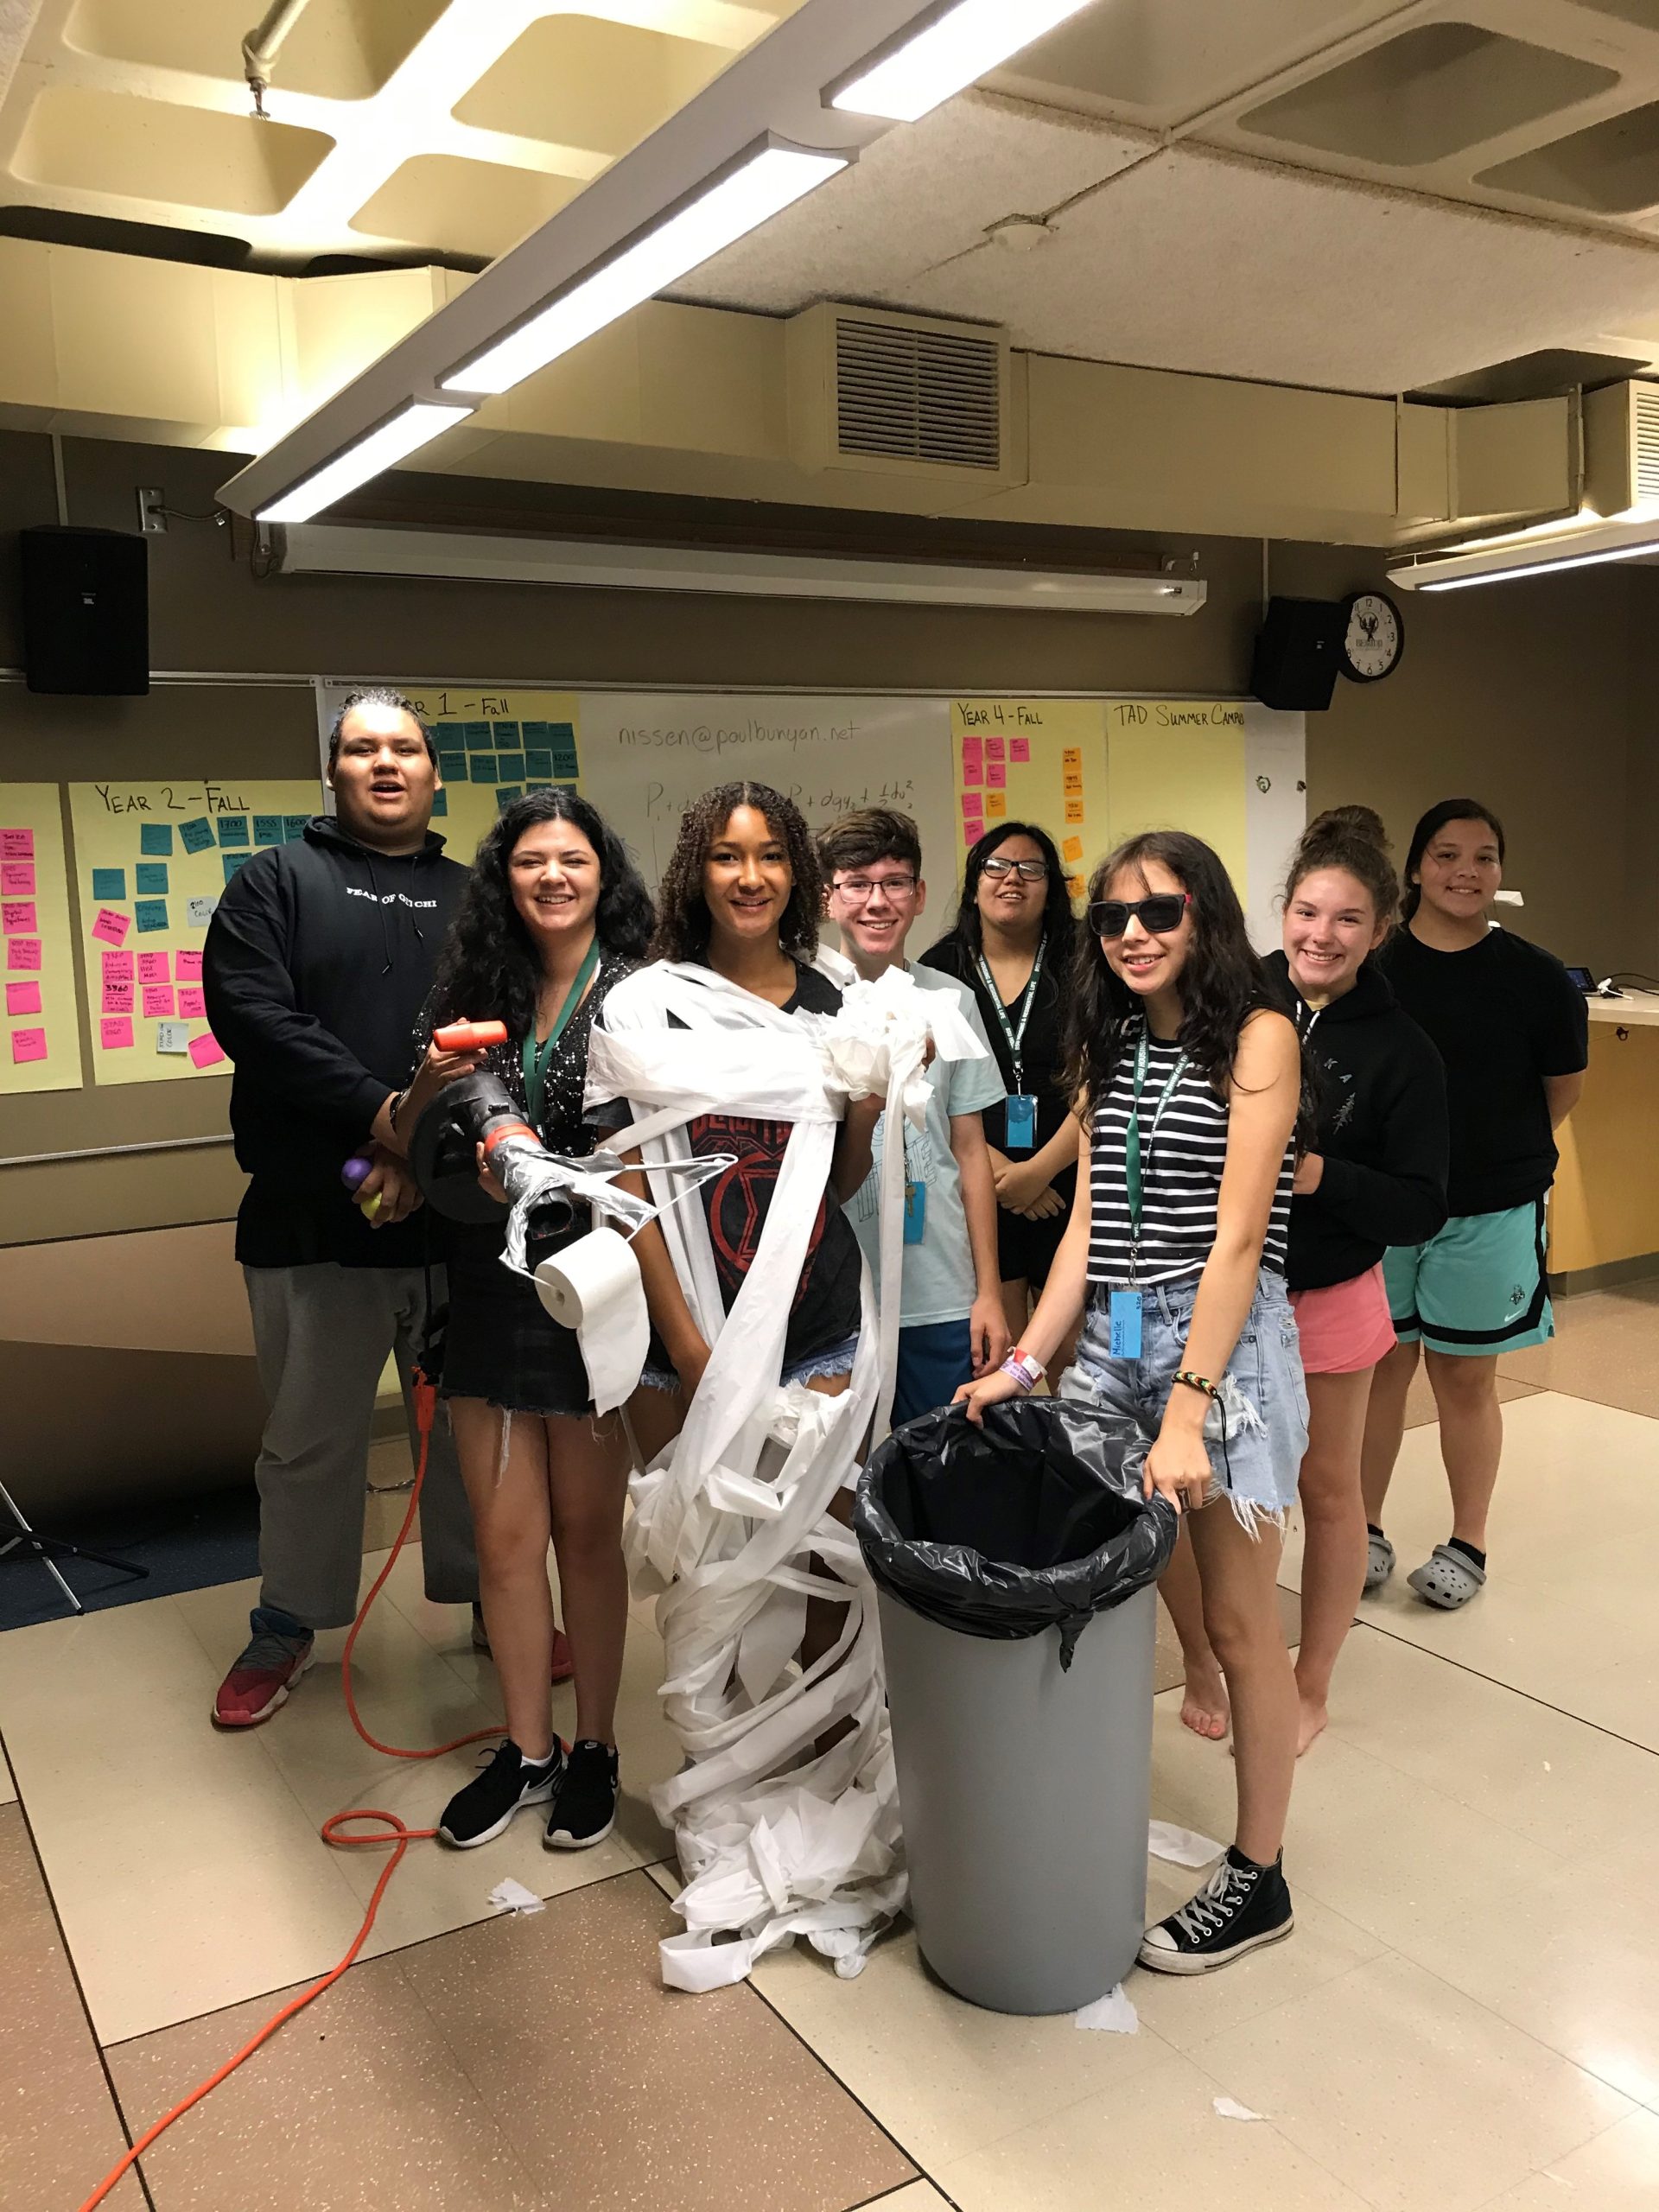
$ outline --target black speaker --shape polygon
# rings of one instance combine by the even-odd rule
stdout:
[[[93,528],[38,526],[20,532],[25,667],[28,690],[38,693],[111,696],[143,696],[149,691],[147,545],[142,536]]]
[[[1253,695],[1266,705],[1280,709],[1325,710],[1331,703],[1349,618],[1345,601],[1271,597],[1255,645],[1250,688]]]

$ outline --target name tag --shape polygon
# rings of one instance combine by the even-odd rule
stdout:
[[[1035,1145],[1036,1100],[1033,1094],[1014,1094],[1006,1099],[1006,1148],[1010,1152],[1032,1150]]]
[[[905,1194],[904,1224],[904,1242],[906,1245],[920,1245],[924,1241],[925,1221],[927,1187],[925,1183],[906,1181]]]
[[[1135,1361],[1141,1357],[1142,1345],[1142,1306],[1140,1294],[1133,1291],[1113,1291],[1109,1296],[1109,1313],[1111,1357]]]

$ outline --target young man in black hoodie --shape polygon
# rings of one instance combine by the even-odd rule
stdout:
[[[251,1179],[238,1212],[236,1251],[247,1285],[260,1371],[271,1406],[259,1457],[262,1588],[249,1642],[219,1689],[213,1717],[222,1726],[253,1726],[275,1713],[312,1659],[314,1631],[353,1619],[360,1576],[367,1455],[377,1382],[394,1349],[409,1403],[410,1371],[426,1320],[427,1268],[442,1254],[391,1125],[391,1107],[410,1077],[416,1026],[467,876],[429,829],[438,780],[434,747],[410,703],[386,691],[365,691],[347,701],[331,734],[328,776],[337,814],[309,821],[302,841],[259,851],[226,887],[206,940],[204,981],[211,1027],[235,1064],[230,1112],[238,1163]],[[469,1513],[447,1429],[434,1427],[421,1514],[426,1595],[440,1604],[476,1600],[477,1571]],[[342,1166],[358,1154],[374,1162],[355,1199],[341,1185]]]

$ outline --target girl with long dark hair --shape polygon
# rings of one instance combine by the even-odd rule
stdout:
[[[628,1459],[620,1419],[596,1419],[577,1336],[544,1314],[531,1282],[502,1265],[505,1212],[499,1225],[454,1225],[448,1268],[450,1312],[442,1385],[475,1524],[483,1616],[505,1705],[508,1734],[485,1772],[451,1799],[439,1820],[441,1839],[469,1848],[502,1834],[520,1806],[551,1802],[545,1840],[549,1848],[581,1849],[601,1842],[613,1825],[619,1774],[613,1727],[629,1601],[621,1540]],[[582,1112],[588,1045],[594,1017],[611,988],[644,956],[652,924],[650,899],[618,836],[585,799],[558,789],[529,793],[508,805],[483,841],[429,1000],[429,1030],[459,1020],[501,1019],[510,1041],[482,1054],[446,1053],[431,1045],[396,1118],[408,1130],[447,1083],[483,1065],[500,1078],[551,1151],[583,1156],[595,1147]],[[575,1679],[575,1738],[567,1757],[551,1724],[549,1689],[555,1627],[545,1561],[551,1538]],[[530,1241],[531,1268],[592,1226],[581,1206],[577,1223],[556,1238]]]
[[[1146,1934],[1141,1963],[1166,1974],[1204,1973],[1289,1933],[1294,1918],[1281,1857],[1297,1741],[1297,1692],[1277,1611],[1276,1567],[1308,1432],[1297,1334],[1283,1277],[1302,1084],[1300,1046],[1249,943],[1237,897],[1218,855],[1186,833],[1157,830],[1129,839],[1097,868],[1071,987],[1071,1071],[1088,1145],[1079,1157],[1077,1204],[1023,1342],[1001,1370],[958,1393],[976,1421],[986,1404],[1033,1389],[1083,1310],[1086,1322],[1077,1359],[1059,1389],[1133,1415],[1151,1440],[1143,1480],[1184,1514],[1201,1574],[1205,1625],[1232,1688],[1237,1799],[1236,1840],[1193,1899]]]
[[[967,856],[962,896],[952,931],[922,956],[922,964],[948,974],[972,989],[1008,1097],[982,1115],[998,1202],[998,1260],[1005,1317],[1010,1336],[1017,1340],[1044,1286],[1071,1216],[1080,1131],[1065,1089],[1063,1000],[1073,964],[1077,931],[1059,855],[1048,834],[1038,825],[1016,821],[996,824],[976,842]]]
[[[1452,1510],[1452,1533],[1407,1580],[1421,1599],[1443,1611],[1464,1606],[1486,1581],[1487,1519],[1501,1458],[1503,1424],[1497,1392],[1498,1356],[1548,1340],[1554,1330],[1545,1274],[1545,1205],[1558,1158],[1553,1133],[1579,1097],[1587,1058],[1587,1008],[1560,963],[1545,950],[1489,924],[1489,910],[1501,885],[1505,848],[1502,823],[1477,799],[1449,798],[1427,810],[1414,829],[1405,864],[1405,923],[1377,959],[1401,1005],[1430,1036],[1445,1065],[1450,1126],[1449,1217],[1434,1235],[1390,1248],[1383,1264],[1398,1344],[1376,1370],[1363,1441],[1363,1486],[1370,1540],[1366,1590],[1380,1589],[1392,1573],[1395,1554],[1382,1528],[1383,1504],[1403,1433],[1407,1394],[1421,1349],[1434,1396]]]

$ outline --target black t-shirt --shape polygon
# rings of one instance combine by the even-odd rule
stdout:
[[[1375,957],[1402,1008],[1429,1034],[1446,1066],[1450,1132],[1449,1211],[1454,1217],[1500,1211],[1538,1198],[1548,1189],[1558,1161],[1543,1085],[1545,1077],[1580,1072],[1587,1062],[1587,1010],[1585,999],[1552,954],[1502,929],[1491,930],[1477,945],[1451,953],[1424,945],[1407,927],[1398,931]]]
[[[1021,1043],[1020,1057],[1025,1091],[1036,1099],[1036,1143],[1031,1149],[1037,1151],[1059,1131],[1069,1107],[1063,1086],[1065,1046],[1061,995],[1066,978],[1054,972],[1047,954]],[[1008,1028],[1018,1032],[1025,994],[1005,1008],[983,982],[977,958],[954,932],[921,955],[921,964],[954,977],[971,988],[1007,1093],[1016,1092],[1013,1055],[1002,1014]],[[987,1142],[1006,1153],[1006,1100],[983,1110]],[[1075,1170],[1064,1170],[1065,1192],[1075,1179]],[[1055,1178],[1056,1188],[1062,1188],[1062,1177]],[[1015,1159],[1031,1156],[1022,1149]]]

